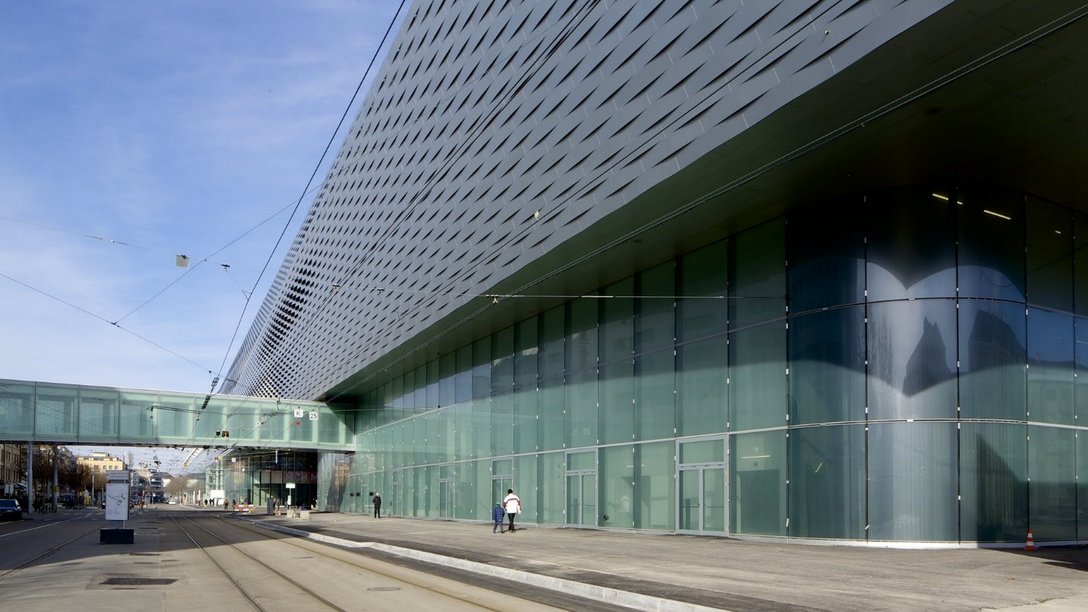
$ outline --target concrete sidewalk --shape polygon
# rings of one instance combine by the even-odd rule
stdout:
[[[987,549],[908,550],[750,542],[721,538],[524,526],[515,533],[492,534],[491,524],[432,520],[385,518],[329,513],[311,513],[308,520],[260,515],[245,518],[284,529],[300,531],[324,541],[431,563],[458,571],[470,571],[555,589],[609,603],[656,610],[693,610],[703,608],[734,610],[1010,610],[1082,611],[1088,609],[1088,548],[1043,548],[1035,552]]]

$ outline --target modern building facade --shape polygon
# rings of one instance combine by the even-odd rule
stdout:
[[[318,466],[318,502],[326,509],[363,513],[380,490],[386,512],[400,516],[482,520],[508,487],[520,493],[527,523],[879,545],[1021,545],[1030,529],[1037,543],[1088,541],[1088,444],[1086,440],[1088,341],[1088,202],[1080,153],[1088,143],[1088,9],[1083,2],[800,1],[792,2],[423,1],[414,4],[232,367],[226,391],[270,397],[302,397],[329,402],[355,433],[354,453],[323,453]]]

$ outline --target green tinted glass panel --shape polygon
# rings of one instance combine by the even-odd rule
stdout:
[[[726,345],[723,337],[714,337],[709,339],[682,345],[677,350],[677,389],[678,393],[677,420],[680,435],[690,435],[721,432],[725,430],[726,412]]]
[[[790,424],[822,423],[863,420],[865,407],[865,307],[857,306],[812,313],[791,318],[788,332],[789,364],[789,402]]]
[[[736,329],[772,319],[782,318],[785,314],[786,273],[785,268],[785,222],[780,218],[744,232],[732,239],[733,251],[730,260],[732,267],[730,282],[730,329]]]
[[[1043,427],[1029,427],[1028,460],[1030,482],[1029,487],[1029,515],[1034,537],[1039,541],[1070,541],[1076,539],[1077,513],[1077,489],[1075,451],[1075,434],[1074,430]]]
[[[955,467],[957,431],[955,423],[879,423],[870,425],[868,452],[869,477],[868,498],[870,528],[869,539],[877,541],[956,541],[958,533],[957,474]]]
[[[587,298],[580,298],[569,303],[570,313],[570,329],[566,343],[566,366],[568,372],[584,371],[596,368],[597,364],[598,348],[597,310],[600,300]]]
[[[34,388],[32,384],[23,384],[6,381],[0,381],[0,432],[11,435],[29,434],[33,431],[34,413]]]
[[[790,460],[789,498],[790,504],[790,519],[789,532],[791,536],[812,538],[865,539],[865,429],[863,425],[795,429],[791,431],[788,441]]]
[[[599,525],[603,527],[613,527],[631,529],[635,524],[634,516],[636,501],[634,459],[634,446],[627,445],[602,448],[600,454],[599,478],[601,487]]]
[[[635,359],[635,403],[637,439],[644,440],[658,439],[672,436],[675,430],[676,396],[675,356],[672,347],[652,353],[643,354]]]
[[[539,462],[536,455],[527,455],[515,458],[515,469],[513,487],[522,502],[522,510],[517,519],[518,523],[540,523],[540,505],[541,501],[540,486],[538,470]]]
[[[729,386],[730,426],[732,430],[754,429],[786,425],[786,331],[784,322],[774,322],[766,325],[737,332],[731,335],[729,358]]]
[[[563,452],[557,453],[543,453],[538,456],[539,492],[537,502],[540,513],[539,519],[541,523],[556,525],[564,524],[565,494],[565,457]]]
[[[158,394],[131,393],[125,393],[121,395],[120,412],[121,436],[146,437],[152,437],[156,435],[156,424],[158,416],[152,407],[157,405]],[[254,433],[256,425],[251,428],[250,435]]]
[[[1031,308],[1027,316],[1028,367],[1027,371],[1028,399],[1027,417],[1029,421],[1073,425],[1074,421],[1074,338],[1073,317],[1067,314]]]
[[[965,422],[961,425],[960,438],[960,539],[964,542],[997,543],[1022,541],[1025,536],[1028,506],[1027,493],[1027,450],[1026,429],[1023,425],[976,423]]]
[[[594,370],[571,373],[568,377],[566,388],[566,424],[567,428],[566,441],[568,447],[573,447],[593,445],[597,443],[597,427],[598,423],[597,406],[598,397],[597,392],[597,377]]]
[[[707,532],[719,533],[725,531],[725,505],[726,501],[725,472],[724,468],[706,468],[701,470],[703,479],[702,504],[703,509],[702,520],[702,531]]]
[[[956,418],[956,304],[954,300],[917,300],[908,302],[869,304],[867,333],[869,366],[868,389],[871,419]]]
[[[596,470],[596,451],[585,452],[571,453],[567,454],[567,469],[571,471],[578,470]]]
[[[634,385],[634,366],[629,360],[601,366],[600,383],[601,406],[599,415],[601,442],[606,444],[634,440],[635,424]]]
[[[724,298],[726,294],[726,244],[723,240],[683,256],[680,265],[680,298],[677,302],[677,337],[682,341],[691,341],[725,332],[728,312]]]
[[[681,470],[679,480],[679,529],[687,531],[701,531],[702,498],[701,481],[702,471],[697,469]]]
[[[634,292],[634,279],[628,279],[604,288],[604,295],[613,296],[603,300],[601,306],[600,344],[601,363],[610,363],[616,361],[630,361],[634,351],[634,300],[631,296]]]
[[[729,517],[731,532],[737,534],[785,535],[787,502],[786,493],[786,431],[774,431],[734,435],[731,440],[730,467],[730,483],[732,488]]]
[[[680,442],[680,464],[686,464],[711,463],[720,463],[724,461],[724,440],[719,439],[711,440],[684,442]]]
[[[636,478],[635,521],[635,528],[662,530],[672,529],[674,525],[675,489],[675,464],[674,460],[675,444],[671,441],[637,445],[635,451]]]
[[[539,419],[538,424],[540,440],[540,449],[545,450],[551,450],[563,448],[565,440],[565,390],[561,378],[555,379],[540,380],[539,403]]]
[[[1022,420],[1026,418],[1025,393],[1026,378],[1025,365],[1025,313],[1023,305],[984,300],[961,300],[959,310],[959,336],[960,364],[959,387],[962,418],[988,418]],[[955,389],[950,389],[948,395],[954,397]]]
[[[82,439],[107,438],[116,438],[119,434],[119,392],[94,389],[79,389],[79,434]]]
[[[78,422],[77,417],[77,388],[44,385],[38,384],[36,391],[36,433],[40,436],[56,436],[62,439],[75,437],[77,433]]]
[[[645,353],[666,348],[671,348],[674,344],[676,332],[675,311],[676,296],[675,263],[670,261],[639,274],[640,295],[646,296],[638,300],[638,313],[636,319],[636,352]]]

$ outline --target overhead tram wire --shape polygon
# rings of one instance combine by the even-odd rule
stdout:
[[[189,274],[214,257],[261,227],[293,206],[298,206],[294,203],[289,203],[233,239],[221,247],[199,260],[180,275],[138,306],[117,320],[117,322],[122,321],[149,304],[179,282]]]
[[[409,218],[412,212],[423,203],[436,182],[448,173],[453,163],[460,159],[472,145],[499,116],[521,91],[558,51],[561,46],[585,20],[600,1],[590,0],[581,6],[568,22],[562,25],[563,29],[533,60],[534,65],[513,84],[507,98],[484,114],[490,120],[474,125],[468,137],[450,152],[440,168],[431,173],[427,181],[416,193],[412,200],[383,231],[381,235],[375,238],[372,245],[338,285],[345,288],[365,264],[372,260],[384,240]],[[331,296],[326,294],[317,310],[312,314],[308,322],[314,321],[323,311]],[[616,161],[607,168],[598,173],[598,177],[587,183],[591,186],[620,162]],[[826,7],[823,12],[814,15],[802,29],[830,9]],[[756,60],[764,58],[785,42],[781,42]],[[541,36],[558,26],[553,26],[542,32]],[[517,48],[513,53],[522,48],[534,38]],[[461,86],[453,95],[459,93],[465,86]],[[478,266],[474,266],[466,270],[471,271]],[[728,82],[721,87],[728,87]]]
[[[51,299],[108,324],[135,337],[140,340],[172,355],[211,374],[212,370],[188,358],[129,329],[109,320],[108,319],[88,310],[10,276],[0,272],[0,276],[39,294]]]
[[[403,10],[405,0],[401,0],[381,40],[377,46],[368,64],[325,147],[310,176],[301,194],[293,205],[291,214],[281,231],[246,299],[221,363],[214,379],[219,382],[249,305],[258,285],[263,278],[268,268],[304,198],[311,192],[311,186],[354,104],[392,30]],[[200,411],[206,407],[211,395],[215,393],[215,383]],[[195,437],[195,430],[190,438]]]
[[[500,114],[515,98],[534,76],[546,65],[546,61],[554,57],[561,45],[584,20],[589,14],[588,10],[599,4],[599,0],[591,0],[582,6],[562,28],[556,38],[549,43],[533,61],[533,65],[513,84],[506,98],[481,115],[489,118],[486,122],[475,125],[466,139],[451,151],[441,166],[432,173],[425,184],[419,188],[406,207],[403,208],[381,234],[373,239],[372,244],[346,275],[340,284],[342,288],[357,275],[363,266],[371,261],[385,240],[410,218],[411,214],[420,206],[440,179],[449,172],[453,164],[464,156],[469,148],[481,137]],[[322,312],[328,300],[327,295],[318,310],[313,315],[314,319]],[[554,29],[557,25],[547,29],[541,36]],[[526,41],[527,44],[539,37]],[[515,50],[523,48],[524,44]]]
[[[440,168],[431,173],[426,182],[416,193],[410,202],[373,242],[367,251],[345,276],[341,286],[345,286],[377,252],[385,239],[401,225],[408,220],[412,212],[422,204],[435,184],[448,173],[454,163],[464,156],[469,148],[483,135],[492,122],[497,121],[500,112],[513,102],[516,96],[558,51],[561,46],[584,21],[596,6],[600,4],[600,0],[589,0],[578,9],[567,23],[551,26],[541,33],[541,37],[557,27],[562,28],[556,37],[532,60],[533,64],[511,87],[506,99],[501,101],[487,112],[480,114],[489,118],[485,121],[474,125],[471,129],[470,135],[451,151]],[[302,330],[306,329],[324,310],[331,298],[331,294],[325,294],[321,303],[308,320]],[[525,47],[533,38],[518,46],[513,53]],[[463,86],[457,90],[454,95],[462,90]]]
[[[510,292],[517,294],[585,261],[610,250],[636,237],[789,163],[825,146],[854,131],[950,84],[981,68],[1061,30],[1088,16],[1088,7],[1080,7],[1014,40],[956,68],[900,97],[833,129],[739,177],[690,200],[682,206],[600,246],[595,250],[539,276]],[[394,365],[427,348],[436,341],[475,319],[491,308],[492,303],[488,302],[454,322],[419,346],[403,355],[389,365]],[[331,402],[372,379],[376,373],[356,382],[324,401]]]
[[[130,247],[156,253],[164,254],[168,251],[153,248],[133,243],[102,236],[95,235],[41,223],[13,218],[12,217],[0,216],[0,221],[6,221],[36,227],[89,239],[113,245]],[[170,253],[171,256],[176,253]]]

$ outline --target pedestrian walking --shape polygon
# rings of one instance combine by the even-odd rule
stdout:
[[[382,499],[379,492],[375,492],[372,501],[374,509],[374,518],[381,519],[381,511]]]
[[[493,527],[493,533],[505,533],[504,524],[504,519],[505,511],[500,503],[496,503],[492,511]]]
[[[507,494],[503,501],[503,507],[505,510],[509,520],[509,525],[508,529],[511,533],[515,531],[514,521],[515,519],[515,515],[521,511],[521,502],[519,497],[514,493],[512,489],[508,489]]]

